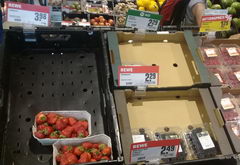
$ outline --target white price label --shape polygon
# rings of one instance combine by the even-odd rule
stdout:
[[[200,142],[202,147],[203,147],[204,150],[212,148],[216,147],[215,146],[210,136],[207,131],[203,131],[205,132],[197,133],[197,136]]]
[[[157,66],[119,66],[118,71],[118,85],[121,86],[143,86],[154,85],[158,85],[159,75],[159,67]]]
[[[240,55],[237,49],[238,48],[232,47],[228,48],[225,49],[227,50],[229,55],[232,56],[239,56]]]
[[[204,49],[205,53],[206,53],[207,57],[214,57],[218,56],[214,48],[207,48],[209,49]]]
[[[143,135],[132,135],[133,141],[133,143],[145,142],[146,140],[145,141],[145,136]]]
[[[221,83],[223,83],[223,81],[219,73],[215,73],[214,75],[216,76]]]
[[[179,144],[180,144],[180,139],[175,139],[171,140],[166,140],[154,141],[150,141],[139,143],[135,143],[131,145],[131,153],[130,162],[148,161],[166,158],[172,158],[177,156]]]
[[[240,80],[240,71],[236,71],[238,72],[234,72],[235,75],[239,82]]]
[[[161,18],[163,17],[159,15],[159,14],[148,12],[136,10],[129,10],[127,14],[126,27],[130,27],[139,29],[144,30],[148,30],[157,31],[160,21]]]
[[[230,98],[224,98],[222,99],[221,100],[221,104],[224,110],[227,110],[235,108],[234,107],[234,106]]]
[[[49,15],[50,11],[48,7],[44,6],[33,5],[15,2],[6,2],[7,7],[7,11],[6,13],[8,22],[13,22],[27,24],[43,26],[48,26],[49,24]]]

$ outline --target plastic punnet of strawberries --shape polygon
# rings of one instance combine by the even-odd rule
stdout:
[[[58,151],[59,153],[55,158],[59,165],[69,165],[79,163],[84,163],[101,161],[105,160],[106,161],[110,160],[111,154],[111,147],[107,146],[106,144],[96,143],[86,142],[84,142],[76,146],[66,145],[62,146]]]
[[[37,138],[41,139],[46,138],[54,139],[65,138],[81,138],[85,137],[89,135],[88,128],[88,121],[86,120],[77,120],[76,118],[72,117],[65,117],[55,113],[50,112],[45,114],[41,112],[36,115],[35,119],[37,126],[37,131],[33,133]]]

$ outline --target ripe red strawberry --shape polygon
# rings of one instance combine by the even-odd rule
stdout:
[[[87,150],[92,148],[93,144],[89,142],[85,142],[81,144],[83,145],[82,146]]]
[[[37,128],[38,132],[40,130],[42,130],[47,126],[49,125],[46,123],[44,123],[37,126]]]
[[[96,162],[98,160],[94,159],[91,159],[90,162]]]
[[[98,148],[100,149],[101,152],[106,146],[107,148],[107,145],[105,144],[99,144]]]
[[[47,114],[47,122],[52,125],[55,124],[58,118],[58,115],[55,113],[50,112],[50,113]]]
[[[77,137],[77,133],[72,133],[71,138],[76,138]]]
[[[85,137],[85,129],[83,127],[79,127],[77,131],[78,137],[82,138]]]
[[[93,144],[92,148],[98,149],[99,144],[95,144],[97,143]]]
[[[49,138],[54,139],[60,138],[59,137],[59,132],[57,131],[52,132],[49,136]]]
[[[81,121],[77,121],[73,126],[75,132],[77,132],[80,128],[84,128],[82,126],[82,122]]]
[[[80,156],[84,151],[84,147],[82,146],[76,146],[78,147],[74,147],[73,153],[78,156]]]
[[[68,138],[70,138],[74,129],[73,128],[72,126],[67,126],[66,128],[62,130],[61,134],[67,137]]]
[[[81,154],[80,159],[80,160],[84,160],[85,162],[89,162],[91,159],[91,154],[87,152],[85,152]]]
[[[111,154],[111,147],[106,147],[102,150],[102,154],[105,156],[110,156]]]
[[[106,156],[104,156],[100,159],[103,160],[110,160],[110,158]]]
[[[43,135],[44,134],[47,136],[49,136],[54,130],[51,126],[47,126],[41,131],[43,131]]]
[[[88,131],[84,131],[84,137],[87,137],[89,135]]]
[[[72,153],[73,151],[73,147],[68,145],[65,145],[61,147],[61,151],[64,153]]]
[[[38,131],[33,134],[38,138],[41,139],[45,138],[45,135],[41,132],[43,131]]]
[[[35,119],[37,124],[42,124],[47,121],[47,116],[41,112],[37,114]]]
[[[69,165],[68,160],[69,159],[67,159],[65,154],[63,154],[60,162],[60,165]]]
[[[82,120],[82,125],[87,131],[88,129],[88,121],[84,120],[83,122]]]
[[[76,164],[78,161],[77,156],[72,153],[65,153],[64,156],[65,154],[65,159],[67,159],[69,165],[74,164]]]
[[[69,119],[67,117],[63,117],[62,120],[67,126],[69,123]]]
[[[62,154],[58,154],[56,157],[56,161],[59,162],[61,161],[63,155]]]
[[[65,122],[64,123],[62,119],[58,119],[56,122],[56,129],[58,130],[62,130],[67,127],[67,124]]]
[[[92,158],[98,161],[101,160],[102,154],[98,149],[92,148],[94,149],[91,149]]]
[[[77,121],[78,120],[73,117],[69,117],[68,120],[69,120],[69,124],[72,126],[77,122]]]

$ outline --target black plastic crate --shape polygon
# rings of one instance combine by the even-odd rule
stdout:
[[[3,123],[1,126],[1,151],[1,159],[0,164],[9,165],[48,165],[52,164],[52,146],[42,146],[32,136],[32,128],[34,117],[38,112],[48,110],[87,110],[92,116],[92,134],[104,133],[111,137],[112,141],[114,161],[112,162],[117,162],[118,153],[115,132],[110,104],[108,102],[108,89],[105,82],[107,81],[104,57],[104,49],[103,34],[100,32],[74,31],[47,29],[41,29],[34,32],[25,32],[21,29],[13,29],[6,32],[5,52],[1,54],[4,58],[3,77],[3,85],[5,98],[3,107],[0,116]]]

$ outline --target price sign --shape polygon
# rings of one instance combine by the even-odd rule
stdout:
[[[172,140],[166,140],[154,141],[150,141],[138,143],[134,143],[131,145],[131,149],[130,162],[148,161],[160,159],[165,158],[170,158],[177,157],[179,145],[180,143],[180,139],[174,139]]]
[[[128,10],[126,23],[126,27],[130,27],[139,29],[144,30],[148,30],[157,31],[160,21],[160,19],[163,17],[158,14],[150,12],[135,10]]]
[[[219,31],[225,31],[230,30],[232,16],[230,15],[206,15],[208,16],[203,16],[202,19],[200,30],[200,32],[204,32]]]
[[[121,86],[143,86],[154,85],[158,85],[159,75],[159,66],[119,66],[118,69],[118,85]]]
[[[50,11],[48,7],[35,5],[27,4],[16,2],[8,2],[10,1],[6,2],[6,16],[7,20],[5,21],[11,22],[27,24],[43,26],[48,26],[49,24],[50,19],[49,16]]]

